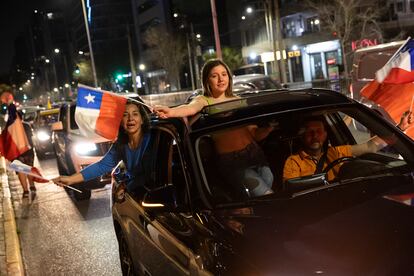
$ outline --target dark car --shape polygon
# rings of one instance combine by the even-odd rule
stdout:
[[[271,78],[270,76],[262,74],[249,74],[245,75],[235,76],[233,78],[233,89],[236,94],[239,91],[243,92],[249,90],[263,90],[276,89],[280,89],[282,88],[281,84]]]
[[[93,138],[85,137],[81,135],[77,124],[74,118],[76,103],[65,103],[60,107],[59,120],[52,125],[53,146],[57,159],[57,166],[60,175],[71,175],[79,171],[89,165],[100,160],[109,149],[111,145],[111,142],[103,138]],[[85,183],[81,183],[73,186],[82,191],[82,193],[74,192],[71,190],[67,190],[73,192],[75,199],[80,200],[89,199],[91,196],[91,189],[99,189],[110,183],[111,179],[110,175],[105,175],[103,176]]]
[[[309,89],[297,91],[279,91],[252,96],[207,107],[188,124],[185,120],[175,119],[161,120],[155,117],[150,124],[151,139],[141,161],[142,167],[125,190],[125,178],[119,167],[113,174],[113,217],[119,248],[123,275],[310,275],[315,274],[338,275],[414,275],[414,263],[411,252],[414,247],[414,179],[414,141],[367,107],[333,91]],[[218,167],[219,156],[214,145],[214,137],[228,135],[230,140],[235,129],[252,125],[273,127],[273,131],[260,143],[274,178],[271,194],[253,195],[251,187],[225,176],[232,171]],[[300,149],[299,125],[310,116],[318,116],[326,121],[329,142],[331,146],[360,144],[376,135],[381,139],[381,150],[356,157],[329,161],[333,166],[329,166],[321,173],[282,182],[282,172],[286,158]],[[326,173],[332,169],[340,170],[335,179],[327,180]]]
[[[253,92],[267,90],[282,89],[282,86],[277,82],[267,75],[261,74],[246,74],[248,75],[233,76],[233,94],[243,97],[256,93],[250,93]],[[203,89],[197,89],[189,95],[185,101],[185,103],[191,103],[192,99],[199,95],[203,95]]]
[[[37,111],[36,115],[32,124],[33,134],[33,142],[36,153],[38,159],[44,159],[48,156],[54,156],[54,152],[51,135],[52,133],[51,129],[51,125],[57,121],[59,116],[59,108],[52,109],[42,110]]]

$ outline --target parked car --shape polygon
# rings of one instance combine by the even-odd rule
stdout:
[[[65,103],[60,107],[59,116],[59,120],[52,125],[53,134],[52,132],[53,145],[57,160],[57,166],[60,175],[71,175],[79,171],[83,168],[91,164],[100,160],[109,149],[111,145],[111,142],[103,138],[91,138],[82,136],[74,118],[76,103]],[[96,189],[101,188],[110,183],[111,179],[109,174],[88,182],[72,185],[83,192],[81,193],[73,192],[75,199],[80,200],[89,199],[91,196],[91,189]]]
[[[138,188],[125,191],[125,180],[122,169],[118,168],[113,173],[112,211],[116,235],[118,240],[123,275],[305,275],[316,274],[339,275],[414,275],[414,269],[411,252],[414,247],[413,207],[414,189],[414,142],[382,117],[368,108],[334,91],[308,89],[295,91],[274,91],[206,107],[190,124],[185,120],[175,118],[167,119],[153,118],[150,126],[151,138],[142,160],[142,167],[133,183]],[[299,125],[309,116],[322,116],[326,122],[329,141],[332,146],[361,143],[377,134],[387,146],[375,153],[366,154],[359,157],[329,161],[341,165],[337,177],[328,181],[326,177],[327,172],[282,182],[282,171],[286,158],[300,149]],[[274,178],[272,194],[254,196],[246,184],[233,181],[226,182],[226,168],[218,168],[219,158],[214,146],[214,137],[228,135],[237,128],[251,125],[273,126],[273,131],[259,144],[263,150]],[[356,128],[354,122],[363,127]]]
[[[51,125],[57,121],[59,116],[59,108],[53,108],[55,109],[39,110],[37,111],[36,115],[32,124],[33,134],[33,140],[34,148],[36,152],[38,159],[45,159],[49,154],[54,156],[54,152],[51,135],[52,133],[51,129]]]

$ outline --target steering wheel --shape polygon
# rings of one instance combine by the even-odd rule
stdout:
[[[344,156],[346,157],[341,157],[331,162],[327,165],[322,172],[323,173],[327,174],[329,171],[339,164],[346,162],[352,161],[358,159],[358,158],[350,156]]]

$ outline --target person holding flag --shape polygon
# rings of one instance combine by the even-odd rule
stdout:
[[[60,176],[51,180],[59,186],[64,186],[71,185],[91,180],[112,171],[118,164],[122,160],[126,166],[127,171],[130,176],[130,181],[134,178],[141,164],[140,161],[149,143],[150,134],[148,133],[149,125],[148,111],[144,107],[145,104],[135,99],[128,99],[112,93],[82,86],[78,88],[78,94],[77,105],[75,115],[76,120],[82,133],[100,136],[109,139],[117,136],[116,140],[110,149],[101,160],[85,168],[78,173],[68,176]],[[126,185],[128,190],[133,190],[133,180]],[[112,114],[118,114],[122,112],[118,122],[113,120],[119,119]]]
[[[414,100],[414,40],[409,37],[405,42],[382,68],[376,72],[375,79],[364,87],[361,91],[362,96],[378,104],[388,113],[395,123],[399,122],[401,118],[411,119]],[[407,135],[414,139],[414,127],[401,128]]]

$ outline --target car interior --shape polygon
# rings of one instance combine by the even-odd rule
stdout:
[[[272,125],[274,129],[266,138],[258,143],[264,152],[274,178],[272,189],[276,195],[291,192],[298,192],[328,183],[323,175],[315,175],[283,182],[283,170],[286,159],[293,154],[297,154],[301,148],[301,137],[299,131],[300,122],[307,116],[316,115],[313,112],[307,114],[286,114],[277,118],[260,119],[258,126]],[[197,155],[202,168],[202,178],[206,184],[206,189],[213,197],[216,202],[232,202],[250,198],[248,188],[243,184],[225,183],[223,173],[227,170],[219,170],[218,165],[219,156],[216,152],[214,144],[214,133],[199,136],[196,145]],[[375,153],[367,153],[356,158],[351,156],[337,161],[334,165],[341,168],[336,180],[343,180],[379,173],[391,168],[402,166],[406,163],[401,155],[392,144],[384,140],[385,146],[379,151]],[[326,121],[328,136],[327,143],[333,146],[361,144],[373,137],[374,133],[360,123],[343,112],[316,112],[319,115],[323,115]],[[384,136],[390,135],[383,132]]]

